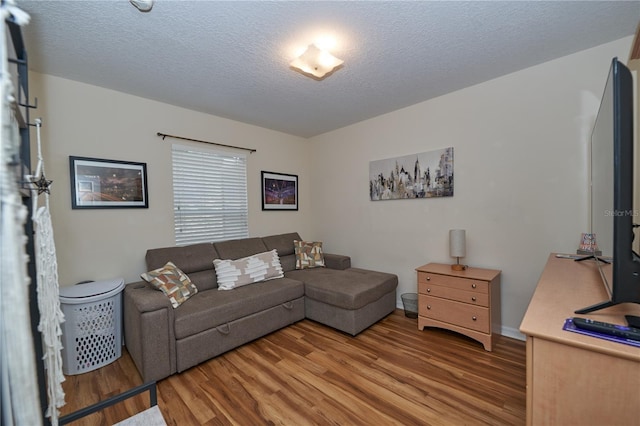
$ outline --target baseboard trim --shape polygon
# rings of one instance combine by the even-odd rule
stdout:
[[[517,329],[510,327],[502,326],[501,329],[501,335],[519,340],[524,341],[526,341],[526,336],[523,334]]]

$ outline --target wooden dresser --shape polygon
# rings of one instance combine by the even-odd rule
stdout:
[[[463,334],[482,343],[487,351],[491,351],[495,334],[499,334],[500,324],[500,271],[470,267],[462,271],[454,271],[449,264],[430,263],[417,268],[418,292],[418,327],[421,331],[426,326],[443,328]]]
[[[640,348],[562,330],[566,318],[578,316],[611,323],[626,324],[624,314],[640,316],[640,304],[622,304],[585,315],[575,315],[574,311],[609,299],[594,260],[578,262],[568,259],[556,258],[554,254],[549,257],[519,329],[527,336],[527,425],[640,425]]]

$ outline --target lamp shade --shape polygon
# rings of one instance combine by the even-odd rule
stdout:
[[[449,231],[449,241],[450,257],[464,257],[466,253],[466,234],[465,230],[459,229],[453,229]]]

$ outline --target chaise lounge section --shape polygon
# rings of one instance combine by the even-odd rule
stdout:
[[[185,273],[198,291],[177,308],[173,307],[168,297],[144,281],[128,284],[124,292],[124,321],[126,346],[144,381],[158,380],[185,370],[234,348],[306,318],[319,322],[354,336],[392,312],[396,304],[397,276],[387,273],[351,268],[349,256],[323,253],[324,267],[297,269],[294,241],[303,241],[297,232],[260,238],[252,238],[147,250],[146,259],[148,271],[156,270],[171,262]],[[273,250],[277,252],[284,276],[237,287],[232,290],[219,290],[213,259],[241,259],[262,254]]]

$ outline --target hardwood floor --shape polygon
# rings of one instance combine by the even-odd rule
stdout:
[[[486,352],[480,343],[451,332],[437,329],[417,330],[416,320],[405,317],[402,310],[398,310],[354,338],[309,320],[301,321],[158,383],[158,405],[168,425],[454,425],[471,424],[516,425],[525,423],[525,342],[499,336],[493,352]],[[128,353],[123,350],[123,356],[114,363],[93,372],[68,377],[64,385],[67,404],[61,411],[64,415],[141,384],[141,379]],[[150,401],[145,393],[73,423],[71,425],[110,425],[147,408]]]

